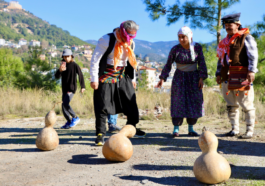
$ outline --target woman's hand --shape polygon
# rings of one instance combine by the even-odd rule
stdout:
[[[92,89],[97,90],[98,88],[98,82],[91,82],[90,85]]]
[[[156,86],[156,88],[161,88],[163,85],[164,81],[165,80],[161,79]]]
[[[82,88],[81,91],[82,95],[84,93],[85,89],[86,88]]]
[[[204,82],[203,84],[203,79],[201,77],[199,81],[199,86],[198,86],[201,91],[203,87]]]

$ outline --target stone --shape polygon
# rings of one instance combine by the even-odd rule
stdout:
[[[140,182],[143,184],[145,184],[149,182],[149,180],[147,179],[145,179]]]

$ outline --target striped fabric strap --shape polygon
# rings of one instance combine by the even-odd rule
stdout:
[[[102,76],[100,76],[99,81],[102,83],[115,83],[121,80],[124,76],[125,67],[117,67],[115,72],[114,67],[115,66],[109,65],[108,64]]]

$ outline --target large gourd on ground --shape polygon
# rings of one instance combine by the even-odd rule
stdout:
[[[202,154],[196,160],[194,164],[193,171],[195,175],[195,176],[200,182],[208,184],[215,184],[227,181],[230,178],[231,174],[231,168],[227,160],[219,154],[217,153],[218,141],[217,137],[211,132],[206,130],[204,126],[203,132],[200,136],[198,141],[201,151],[202,149]]]
[[[132,156],[133,152],[133,147],[131,141],[127,138],[131,138],[136,134],[136,130],[134,126],[130,125],[125,125],[121,130],[120,132],[111,136],[105,143],[102,149],[103,154],[106,159],[110,161],[116,161],[120,162],[127,161]]]
[[[39,133],[36,140],[36,144],[37,148],[38,148],[45,151],[54,150],[59,144],[59,138],[57,133],[53,127],[53,126],[56,122],[57,118],[55,111],[52,109],[50,112],[49,111],[45,117],[45,126]]]

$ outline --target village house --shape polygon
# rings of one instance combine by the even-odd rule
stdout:
[[[17,44],[13,44],[12,47],[13,48],[21,48],[21,45]]]
[[[58,48],[53,44],[51,47],[52,50],[56,50]]]
[[[149,57],[147,56],[145,56],[144,59],[145,62],[149,62]]]
[[[77,51],[79,48],[77,46],[73,45],[71,48],[72,50]]]
[[[6,12],[10,12],[10,10],[6,8],[4,8],[3,11]]]
[[[138,73],[136,75],[136,79],[138,82],[141,78],[141,74],[145,71],[147,76],[147,80],[148,84],[147,85],[148,89],[152,89],[154,88],[156,84],[155,85],[156,75],[156,70],[155,68],[151,68],[144,66],[139,66]]]
[[[0,45],[5,45],[6,42],[5,39],[0,39]]]
[[[91,49],[91,46],[87,45],[83,45],[85,49]]]
[[[40,41],[32,40],[29,42],[29,45],[35,47],[36,46],[40,46],[41,45]]]
[[[85,50],[84,49],[83,54],[88,55],[92,55],[93,51],[91,50]]]
[[[91,61],[93,51],[91,50],[85,50],[83,51],[84,57],[86,57],[88,61]]]
[[[20,39],[18,44],[22,46],[23,45],[27,45],[27,40],[22,38]]]
[[[62,47],[66,49],[67,48],[71,48],[67,45],[65,45]]]
[[[39,56],[40,60],[44,61],[46,58],[45,54],[42,54]]]
[[[150,62],[145,62],[145,66],[151,68],[152,68],[152,63]]]
[[[176,66],[177,65],[173,64],[171,70],[169,74],[169,77],[173,77],[176,70]]]
[[[55,51],[52,51],[47,53],[52,57],[55,57],[59,54]]]

